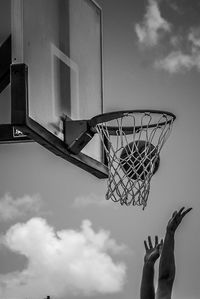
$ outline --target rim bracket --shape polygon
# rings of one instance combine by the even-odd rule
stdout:
[[[88,120],[72,120],[68,118],[64,118],[64,141],[67,146],[68,150],[72,153],[76,155],[86,146],[93,137],[95,133],[96,132],[91,131],[88,122]]]

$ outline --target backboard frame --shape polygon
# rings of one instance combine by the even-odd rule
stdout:
[[[28,67],[24,64],[12,64],[11,67],[11,126],[15,128],[24,134],[30,139],[35,141],[55,154],[72,163],[92,174],[98,178],[108,178],[108,171],[106,166],[98,161],[82,153],[75,155],[71,154],[67,149],[67,145],[61,140],[40,125],[31,118],[29,117],[28,110]]]
[[[11,35],[7,37],[7,38],[2,44],[0,47],[0,93],[6,88],[10,85],[11,78],[10,77],[10,66],[12,62],[12,52],[11,47],[12,49],[12,44],[11,39],[12,41]],[[20,132],[16,131],[15,127],[11,124],[8,123],[4,124],[0,124],[0,144],[14,143],[29,142],[34,141],[29,138],[29,137],[25,135]]]

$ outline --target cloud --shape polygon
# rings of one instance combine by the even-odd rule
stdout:
[[[175,11],[175,12],[179,14],[183,14],[183,12],[180,6],[176,5],[178,4],[172,1],[169,1],[167,0],[167,3],[171,9]]]
[[[178,45],[178,50],[173,50],[165,57],[161,59],[156,60],[154,66],[158,69],[162,69],[172,74],[175,73],[188,71],[192,69],[197,69],[195,70],[200,71],[200,28],[196,27],[189,30],[189,32],[186,36],[184,42],[188,44],[187,48],[188,48],[187,52],[181,49],[184,46]]]
[[[175,73],[182,71],[190,70],[193,66],[194,65],[193,58],[189,55],[184,54],[180,51],[174,51],[164,58],[156,61],[155,64],[154,64],[157,69],[162,69],[172,74]]]
[[[140,44],[145,45],[147,48],[152,47],[159,46],[160,39],[165,33],[169,33],[167,37],[162,44],[164,47],[156,47],[155,57],[153,64],[156,70],[162,70],[166,71],[171,74],[184,73],[191,70],[195,70],[200,71],[200,26],[191,27],[186,30],[180,26],[176,28],[161,16],[159,4],[160,0],[148,0],[148,4],[146,9],[146,13],[144,17],[142,22],[135,25],[135,30]],[[178,14],[182,14],[182,10],[177,5],[175,2],[172,1],[167,4]]]
[[[86,196],[78,196],[75,200],[73,204],[73,207],[78,208],[86,207],[91,205],[94,206],[101,207],[105,207],[112,206],[111,201],[106,200],[105,197],[96,195],[97,194],[90,194]]]
[[[161,15],[158,4],[156,0],[149,0],[143,22],[140,24],[136,24],[135,29],[138,39],[141,44],[143,44],[148,47],[152,47],[157,45],[160,38],[165,32],[170,32],[171,28],[171,26]]]
[[[66,298],[70,295],[79,295],[86,296],[98,294],[109,294],[121,291],[125,282],[126,272],[125,263],[113,261],[112,255],[122,252],[123,245],[119,245],[110,236],[109,232],[101,229],[97,233],[93,229],[90,221],[86,220],[82,223],[80,230],[63,230],[55,232],[54,228],[49,225],[43,218],[33,218],[25,223],[19,223],[11,227],[2,238],[2,244],[14,252],[23,255],[27,258],[27,268],[20,272],[10,273],[6,275],[0,275],[0,299],[18,299],[25,298],[38,299],[50,295],[54,298]]]
[[[196,28],[191,28],[189,33],[188,35],[188,39],[192,44],[193,49],[196,48],[199,50],[200,50],[200,27],[194,27]]]
[[[34,212],[39,212],[42,204],[42,202],[39,196],[40,195],[32,195],[34,196],[24,195],[23,197],[14,199],[9,193],[5,194],[3,198],[0,199],[0,221],[6,221],[16,219],[21,217],[29,213]]]

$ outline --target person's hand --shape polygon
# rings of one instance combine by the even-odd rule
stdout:
[[[167,232],[175,233],[176,230],[179,225],[186,214],[190,212],[192,209],[193,208],[189,208],[184,211],[185,207],[182,207],[178,212],[176,211],[173,213],[171,218],[168,223],[167,228]]]
[[[158,240],[158,236],[155,236],[155,243],[153,247],[152,243],[151,238],[152,237],[148,236],[148,242],[146,241],[144,241],[144,244],[146,252],[144,259],[145,263],[155,263],[155,262],[159,257],[161,253],[163,245],[163,240],[161,240],[159,244]]]

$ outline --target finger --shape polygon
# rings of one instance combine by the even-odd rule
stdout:
[[[192,208],[188,208],[188,209],[184,211],[181,215],[182,218],[188,213],[192,210]]]
[[[184,207],[183,207],[179,210],[178,215],[181,215],[182,211],[186,208]]]
[[[151,238],[152,237],[148,236],[149,247],[150,249],[153,248]]]
[[[172,215],[172,219],[173,218],[177,215],[177,211],[174,211]]]
[[[148,242],[144,241],[144,246],[146,251],[148,251],[148,248],[147,243]]]
[[[155,248],[158,244],[158,236],[155,236]]]

